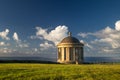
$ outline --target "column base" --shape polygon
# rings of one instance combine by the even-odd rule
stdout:
[[[67,64],[82,64],[84,62],[80,62],[72,61],[57,61],[58,63]]]

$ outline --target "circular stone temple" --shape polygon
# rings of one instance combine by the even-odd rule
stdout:
[[[60,63],[77,64],[79,64],[83,63],[83,48],[84,44],[80,43],[80,41],[74,37],[73,38],[70,32],[69,33],[68,37],[66,37],[57,45],[58,49],[58,53],[57,62]]]

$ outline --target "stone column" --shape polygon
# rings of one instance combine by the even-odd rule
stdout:
[[[61,53],[61,57],[62,57],[61,61],[64,61],[64,47],[62,47],[61,51],[62,49]]]
[[[80,64],[81,63],[83,62],[83,48],[81,47],[79,47],[79,56],[78,54],[79,58],[78,60]]]
[[[66,61],[69,61],[69,47],[66,47]]]
[[[59,48],[57,48],[57,61],[59,58]]]
[[[73,61],[73,47],[70,47],[69,50],[69,57],[70,61]]]
[[[83,47],[81,47],[81,58],[83,63],[83,58],[84,60],[83,55],[83,50],[84,52]]]
[[[75,61],[75,46],[73,49],[73,61]]]
[[[81,63],[81,48],[79,46],[78,51],[78,62]]]
[[[79,49],[77,48],[75,48],[75,61],[77,65],[78,63],[78,57]]]
[[[72,47],[70,47],[69,50],[69,59],[71,62],[72,58]]]
[[[66,47],[64,47],[64,61],[66,61]]]
[[[58,60],[61,61],[62,57],[61,48],[58,48]]]

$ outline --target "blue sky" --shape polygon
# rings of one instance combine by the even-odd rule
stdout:
[[[120,1],[118,0],[0,0],[0,55],[1,57],[6,56],[29,56],[33,57],[34,56],[51,57],[55,57],[57,51],[55,45],[63,38],[67,36],[67,31],[71,31],[73,35],[85,44],[84,53],[85,51],[85,56],[105,56],[120,57],[119,49],[120,47],[120,38],[119,34],[120,34],[119,28],[120,28],[119,24],[120,16]]]

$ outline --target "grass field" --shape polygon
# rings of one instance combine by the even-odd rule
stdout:
[[[120,64],[96,64],[74,65],[72,64],[70,65],[66,64],[68,65],[62,64],[39,64],[35,63],[37,64],[21,63],[4,63],[0,64],[0,80],[120,80]]]

